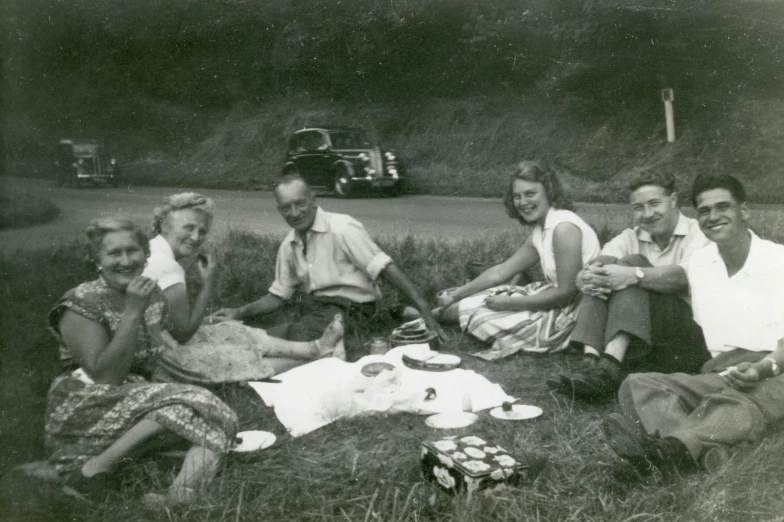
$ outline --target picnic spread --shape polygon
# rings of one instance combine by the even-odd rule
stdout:
[[[498,406],[516,400],[504,392],[501,386],[470,370],[455,368],[444,371],[431,371],[409,367],[403,359],[427,362],[440,355],[425,344],[411,344],[393,348],[383,355],[368,355],[351,364],[336,358],[321,359],[275,376],[281,383],[261,382],[249,383],[266,405],[273,408],[278,419],[294,437],[304,435],[339,419],[378,413],[409,413],[428,415],[448,412],[479,411]],[[372,376],[363,373],[363,368],[382,362],[390,367]]]

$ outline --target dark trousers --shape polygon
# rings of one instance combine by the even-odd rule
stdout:
[[[362,330],[367,330],[377,314],[377,303],[355,303],[345,298],[331,297],[318,297],[310,295],[303,295],[295,304],[296,311],[294,320],[266,328],[267,333],[272,336],[294,341],[311,341],[319,339],[336,314],[341,313],[346,327],[346,346],[348,357],[352,361],[362,355],[363,339],[360,334]]]
[[[578,308],[576,324],[571,335],[572,342],[588,345],[602,353],[607,342],[622,331],[633,337],[625,356],[624,369],[629,372],[653,372],[670,373],[674,372],[697,373],[702,365],[710,358],[701,329],[693,320],[691,306],[675,294],[664,294],[646,290],[633,286],[612,294],[605,300],[584,295]],[[624,258],[617,263],[626,266],[652,266],[644,256],[635,255]]]

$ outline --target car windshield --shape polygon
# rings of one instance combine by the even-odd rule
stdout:
[[[361,130],[344,130],[340,131],[330,131],[330,139],[334,148],[339,149],[356,149],[369,148],[370,144],[365,132]]]
[[[99,146],[96,144],[74,144],[73,149],[74,155],[84,157],[97,155],[99,152]]]
[[[323,150],[327,149],[328,145],[325,135],[320,131],[306,131],[298,134],[297,142],[299,151],[304,151]]]

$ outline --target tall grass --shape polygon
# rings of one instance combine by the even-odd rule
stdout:
[[[571,354],[517,356],[494,364],[465,355],[479,345],[457,333],[446,349],[463,355],[464,367],[483,374],[525,403],[541,406],[545,414],[535,421],[500,423],[482,412],[479,423],[463,430],[435,431],[425,426],[421,417],[405,414],[342,420],[300,438],[290,438],[272,413],[249,388],[236,385],[215,386],[214,391],[238,411],[242,429],[263,429],[277,433],[278,443],[261,453],[231,455],[215,483],[197,505],[166,512],[167,520],[228,521],[288,520],[409,521],[434,520],[452,521],[515,520],[658,521],[779,520],[784,504],[778,492],[784,487],[784,440],[774,435],[758,445],[744,447],[729,467],[716,476],[699,474],[641,479],[615,457],[606,445],[599,429],[602,416],[615,408],[613,404],[585,404],[548,392],[543,378],[567,369],[576,361]],[[43,458],[43,421],[46,389],[58,370],[55,344],[42,325],[46,311],[64,291],[96,275],[82,261],[82,246],[73,244],[54,249],[19,254],[0,260],[3,281],[2,402],[0,466],[5,470],[0,497],[0,520],[94,520],[125,521],[160,520],[160,516],[140,508],[140,494],[167,485],[179,463],[163,459],[140,462],[128,468],[124,491],[100,505],[83,505],[64,498],[58,488],[9,470],[16,464]],[[522,486],[467,498],[448,498],[422,479],[419,469],[420,442],[452,433],[475,433],[500,444],[522,459],[547,460],[540,477]],[[515,249],[519,240],[504,235],[458,244],[409,238],[380,238],[380,244],[426,294],[462,282],[466,260],[494,263],[503,259]],[[272,280],[277,239],[233,232],[218,245],[220,269],[216,305],[236,305],[262,295]],[[391,288],[383,287],[385,311],[402,300]],[[394,324],[387,313],[364,336],[391,328]],[[593,222],[605,237],[613,234],[606,221]]]

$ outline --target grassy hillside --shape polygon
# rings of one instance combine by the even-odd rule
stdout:
[[[122,161],[131,180],[138,183],[243,188],[268,185],[280,171],[287,134],[302,125],[329,122],[362,124],[373,130],[409,164],[414,193],[496,196],[511,166],[522,158],[547,157],[560,164],[578,199],[603,201],[623,198],[619,189],[628,173],[647,166],[673,170],[685,186],[698,172],[727,171],[745,179],[756,201],[783,202],[784,99],[779,88],[784,78],[784,2],[724,0],[683,4],[660,0],[594,2],[586,0],[490,0],[480,3],[467,0],[345,0],[339,4],[307,1],[186,2],[143,0],[122,7],[95,1],[65,4],[43,0],[13,0],[3,5],[10,29],[6,43],[4,96],[8,110],[3,122],[7,174],[48,175],[56,139],[68,136],[101,137]],[[675,88],[676,144],[666,144],[660,88]]]

